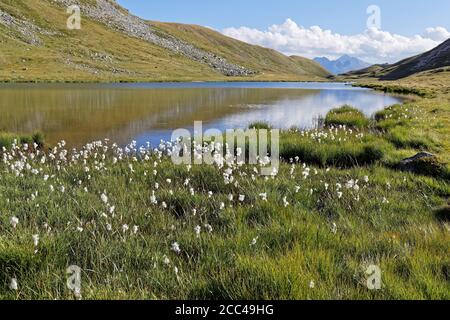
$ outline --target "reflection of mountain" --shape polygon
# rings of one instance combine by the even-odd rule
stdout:
[[[245,105],[271,103],[286,95],[296,96],[315,93],[312,91],[302,91],[271,89],[215,88],[143,89],[100,87],[71,86],[69,90],[61,86],[41,86],[32,88],[27,86],[18,86],[10,90],[3,90],[0,99],[0,108],[2,112],[0,127],[10,131],[26,131],[41,130],[47,134],[51,143],[63,138],[69,141],[86,142],[94,139],[108,137],[118,142],[127,142],[135,135],[148,130],[169,129],[192,125],[195,120],[211,121],[229,114],[241,112]]]
[[[378,108],[396,102],[392,98],[369,91],[357,90],[321,90],[258,88],[145,88],[102,86],[46,86],[33,87],[15,86],[2,89],[0,97],[0,108],[2,112],[0,127],[10,131],[26,131],[41,130],[46,133],[51,144],[62,138],[73,144],[78,145],[97,139],[108,138],[119,143],[127,143],[137,137],[154,141],[156,136],[167,136],[175,128],[190,128],[195,121],[203,121],[207,127],[226,128],[245,127],[248,123],[259,120],[265,120],[281,128],[287,128],[291,126],[310,126],[312,117],[324,114],[332,107],[345,103],[355,104],[363,109]]]

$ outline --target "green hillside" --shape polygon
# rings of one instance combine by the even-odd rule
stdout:
[[[0,81],[160,81],[225,80],[287,80],[322,80],[329,74],[308,59],[290,58],[276,51],[244,43],[227,37],[210,29],[196,26],[145,21],[131,15],[112,1],[104,0],[79,0],[75,1],[61,0],[0,0]],[[80,4],[82,15],[82,30],[68,30],[66,26],[68,15],[66,11],[67,4]]]
[[[348,73],[344,77],[352,77],[356,79],[363,77],[377,78],[381,80],[397,80],[416,75],[429,72],[436,73],[446,72],[450,64],[450,39],[449,39],[430,51],[424,53],[416,56],[405,59],[394,64],[376,65],[360,70]]]

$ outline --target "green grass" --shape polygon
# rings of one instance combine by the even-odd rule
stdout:
[[[65,287],[67,266],[74,264],[82,267],[82,296],[87,299],[337,299],[448,299],[450,290],[447,277],[449,236],[444,221],[433,214],[429,208],[442,206],[444,200],[436,194],[450,195],[449,186],[440,180],[396,171],[373,165],[342,170],[309,166],[312,174],[304,179],[302,164],[297,164],[293,174],[289,163],[282,164],[279,175],[275,179],[250,178],[254,168],[245,166],[234,171],[238,186],[223,184],[223,170],[213,167],[176,167],[168,159],[134,162],[130,156],[114,165],[110,152],[102,162],[93,157],[104,153],[100,147],[89,153],[86,165],[69,161],[58,171],[57,160],[43,165],[36,161],[29,161],[33,168],[43,168],[38,175],[25,170],[20,178],[2,168],[0,241],[0,298],[20,299],[69,299],[74,297]],[[379,264],[383,271],[383,290],[371,291],[364,286],[367,264]],[[9,280],[14,277],[18,280],[19,291],[8,290]],[[345,186],[350,179],[358,180],[359,190]],[[19,224],[15,230],[8,221],[13,215],[19,218]],[[170,246],[177,241],[182,249],[179,254],[172,251]],[[32,234],[40,234],[40,244],[34,248]],[[105,191],[108,197],[108,206],[100,200],[100,196]],[[153,189],[158,201],[157,205],[150,202]],[[202,226],[199,237],[194,231],[196,226]],[[152,175],[155,161],[158,163],[156,176]],[[247,195],[243,203],[238,200],[239,194]],[[109,206],[116,206],[114,215],[107,210]],[[267,192],[267,203],[258,195]],[[131,231],[135,225],[140,227],[136,234]],[[317,286],[313,289],[308,287],[312,280]],[[35,191],[40,191],[35,199],[30,198]],[[167,266],[164,262],[165,255],[171,261]],[[183,186],[186,179],[192,179],[189,185]],[[190,195],[189,188],[194,188],[195,196]],[[126,223],[130,229],[124,232],[122,228]],[[48,182],[43,180],[44,175],[50,175]],[[234,195],[232,202],[227,198],[230,193]],[[289,203],[286,208],[283,201],[284,196]],[[211,233],[205,225],[212,225]],[[113,227],[108,232],[107,223]],[[222,201],[226,208],[219,208]]]
[[[281,134],[281,153],[284,160],[276,177],[259,177],[254,166],[233,167],[233,183],[224,179],[226,169],[213,166],[176,166],[165,156],[120,156],[120,150],[92,146],[80,157],[65,156],[60,147],[48,151],[44,163],[42,150],[25,152],[27,167],[17,149],[0,164],[0,299],[71,299],[75,297],[66,287],[66,268],[72,264],[82,268],[82,298],[88,299],[450,299],[450,280],[448,199],[450,195],[448,179],[434,171],[413,173],[396,170],[396,163],[420,151],[420,145],[394,143],[391,137],[392,129],[409,128],[401,133],[407,138],[422,131],[434,137],[430,146],[442,162],[447,160],[448,108],[444,101],[433,99],[398,105],[377,114],[371,126],[358,129],[329,127],[308,131],[290,130]],[[381,267],[383,287],[377,291],[367,290],[365,270],[372,263]],[[12,277],[18,280],[18,291],[8,289]],[[9,221],[16,216],[20,221],[15,230]],[[181,248],[179,254],[171,249],[176,241]],[[32,235],[40,237],[38,246],[34,247]],[[108,198],[107,204],[100,199],[104,192]],[[267,124],[254,124],[255,127],[266,128]]]
[[[2,0],[0,4],[0,10],[7,12],[16,17],[22,17],[48,31],[58,33],[54,35],[38,35],[43,45],[36,46],[27,44],[19,32],[0,25],[0,41],[2,49],[0,53],[0,82],[124,82],[147,81],[265,81],[273,80],[288,81],[324,81],[327,72],[309,59],[295,60],[273,50],[251,45],[225,36],[218,32],[198,26],[151,22],[153,29],[183,40],[197,47],[222,57],[229,61],[252,69],[258,73],[253,77],[227,77],[205,64],[197,62],[142,40],[130,37],[123,33],[117,32],[102,24],[83,16],[81,30],[67,30],[66,21],[68,17],[65,7],[61,7],[48,0]]]
[[[282,136],[280,151],[281,157],[286,160],[297,157],[308,163],[324,167],[325,166],[350,167],[372,164],[383,159],[385,154],[393,147],[388,142],[370,133],[359,133],[344,129],[330,129],[322,131],[316,132],[313,131],[302,134],[298,132],[293,132],[287,133]]]
[[[4,147],[5,148],[10,148],[15,144],[27,144],[31,145],[35,143],[36,144],[40,147],[42,148],[45,144],[45,139],[44,135],[40,132],[37,132],[33,134],[29,135],[21,134],[17,134],[2,132],[0,132],[0,149]]]
[[[360,129],[364,128],[368,126],[370,122],[369,120],[362,112],[355,108],[347,105],[332,110],[326,115],[325,122],[325,126],[346,126],[352,128],[356,128]]]

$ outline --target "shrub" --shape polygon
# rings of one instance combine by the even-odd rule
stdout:
[[[362,112],[350,106],[346,105],[339,108],[331,110],[326,116],[325,121],[325,126],[340,126],[340,125],[349,127],[354,128],[363,128],[369,126],[369,121]]]

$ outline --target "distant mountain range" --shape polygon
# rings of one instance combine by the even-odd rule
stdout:
[[[322,81],[331,75],[317,63],[309,59],[298,57],[289,57],[277,51],[239,41],[208,28],[192,25],[147,21],[131,14],[114,0],[42,0],[24,1],[0,0],[0,81],[166,81],[239,80]],[[81,30],[68,30],[66,21],[69,16],[66,12],[68,7],[75,4],[79,5],[82,13]]]
[[[442,72],[447,70],[450,65],[450,38],[437,47],[427,52],[410,58],[405,59],[394,64],[374,65],[358,71],[349,72],[346,76],[361,77],[371,77],[378,78],[381,80],[396,80],[427,71],[433,70],[433,72]]]
[[[345,73],[352,71],[363,69],[369,67],[371,64],[357,58],[345,55],[336,60],[331,60],[325,57],[318,57],[313,60],[318,63],[327,70],[331,73],[337,75]]]

